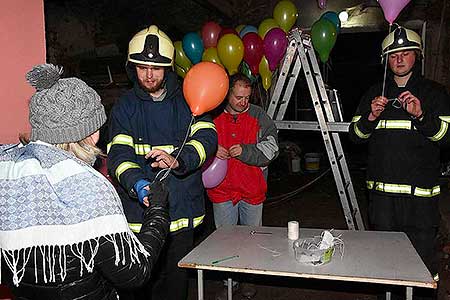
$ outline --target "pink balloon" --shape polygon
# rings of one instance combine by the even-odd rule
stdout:
[[[282,58],[286,50],[288,44],[288,40],[284,31],[280,28],[276,27],[277,28],[273,28],[267,32],[264,38],[263,45],[264,43],[264,54],[268,61],[270,71],[274,71]]]
[[[257,33],[253,32],[248,32],[250,33],[245,34],[242,39],[244,46],[244,60],[249,66],[253,74],[256,75],[259,73],[259,65],[262,58],[264,54],[264,48],[263,41]]]
[[[213,188],[219,185],[223,181],[225,177],[227,172],[228,162],[227,160],[223,160],[216,157],[214,159],[210,159],[202,168],[202,180],[205,188]]]
[[[383,11],[385,18],[389,23],[390,24],[392,24],[406,5],[411,1],[409,0],[378,0],[379,3]]]
[[[212,21],[208,21],[210,22],[207,22],[203,25],[201,33],[202,39],[204,46],[205,49],[211,47],[216,47],[218,40],[219,35],[222,29],[221,26],[216,23]]]
[[[327,0],[317,0],[318,5],[320,9],[325,9],[327,4]]]

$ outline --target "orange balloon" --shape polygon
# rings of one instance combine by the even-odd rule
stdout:
[[[228,77],[224,68],[217,64],[212,62],[201,62],[194,65],[187,73],[183,83],[183,90],[184,96],[194,116],[198,116],[217,107],[223,100],[226,96],[228,91],[229,83]]]

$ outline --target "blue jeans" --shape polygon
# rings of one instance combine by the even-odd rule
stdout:
[[[235,205],[233,205],[232,201],[228,201],[220,203],[213,203],[214,220],[215,222],[216,228],[226,225],[237,225],[239,220],[239,225],[258,226],[262,226],[262,218],[263,204],[253,205],[241,200]]]

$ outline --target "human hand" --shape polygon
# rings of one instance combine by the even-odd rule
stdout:
[[[382,96],[377,96],[379,97],[374,98],[371,103],[371,112],[368,117],[369,121],[373,121],[377,119],[381,114],[384,110],[387,103],[388,103],[388,99],[387,98]]]
[[[229,150],[229,153],[231,157],[237,157],[242,154],[242,152],[243,150],[241,145],[239,144],[235,144],[237,145],[232,145]]]
[[[172,156],[165,151],[163,150],[155,149],[146,154],[145,159],[153,158],[154,160],[155,161],[151,163],[151,167],[156,168],[168,168],[175,169],[179,166],[179,162]]]
[[[134,185],[134,189],[138,197],[138,201],[146,206],[149,206],[148,198],[149,188],[150,183],[148,180],[144,179],[139,179]]]
[[[216,152],[216,157],[220,159],[229,159],[230,157],[230,155],[227,149],[220,145],[218,145],[217,154]]]
[[[416,118],[420,118],[423,114],[423,112],[421,106],[421,101],[409,91],[406,91],[401,93],[398,97],[399,101],[402,103],[402,107],[413,117]]]

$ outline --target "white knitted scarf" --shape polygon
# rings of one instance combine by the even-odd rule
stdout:
[[[39,278],[35,270],[35,282],[55,282],[58,275],[63,282],[66,275],[66,267],[67,250],[80,259],[81,274],[85,268],[90,273],[94,268],[94,259],[99,249],[99,241],[101,236],[114,245],[116,265],[121,264],[139,263],[138,252],[149,255],[143,246],[129,229],[119,197],[110,182],[91,167],[67,152],[45,143],[36,142],[25,146],[17,145],[8,145],[0,146],[0,254],[2,259],[13,274],[13,283],[18,286],[24,275],[25,268],[34,267],[37,271],[37,265],[29,266],[32,260],[36,265],[36,257],[41,255],[44,266],[38,266],[43,269],[43,278]],[[129,253],[126,257],[120,253]],[[130,251],[123,251],[126,246]]]

